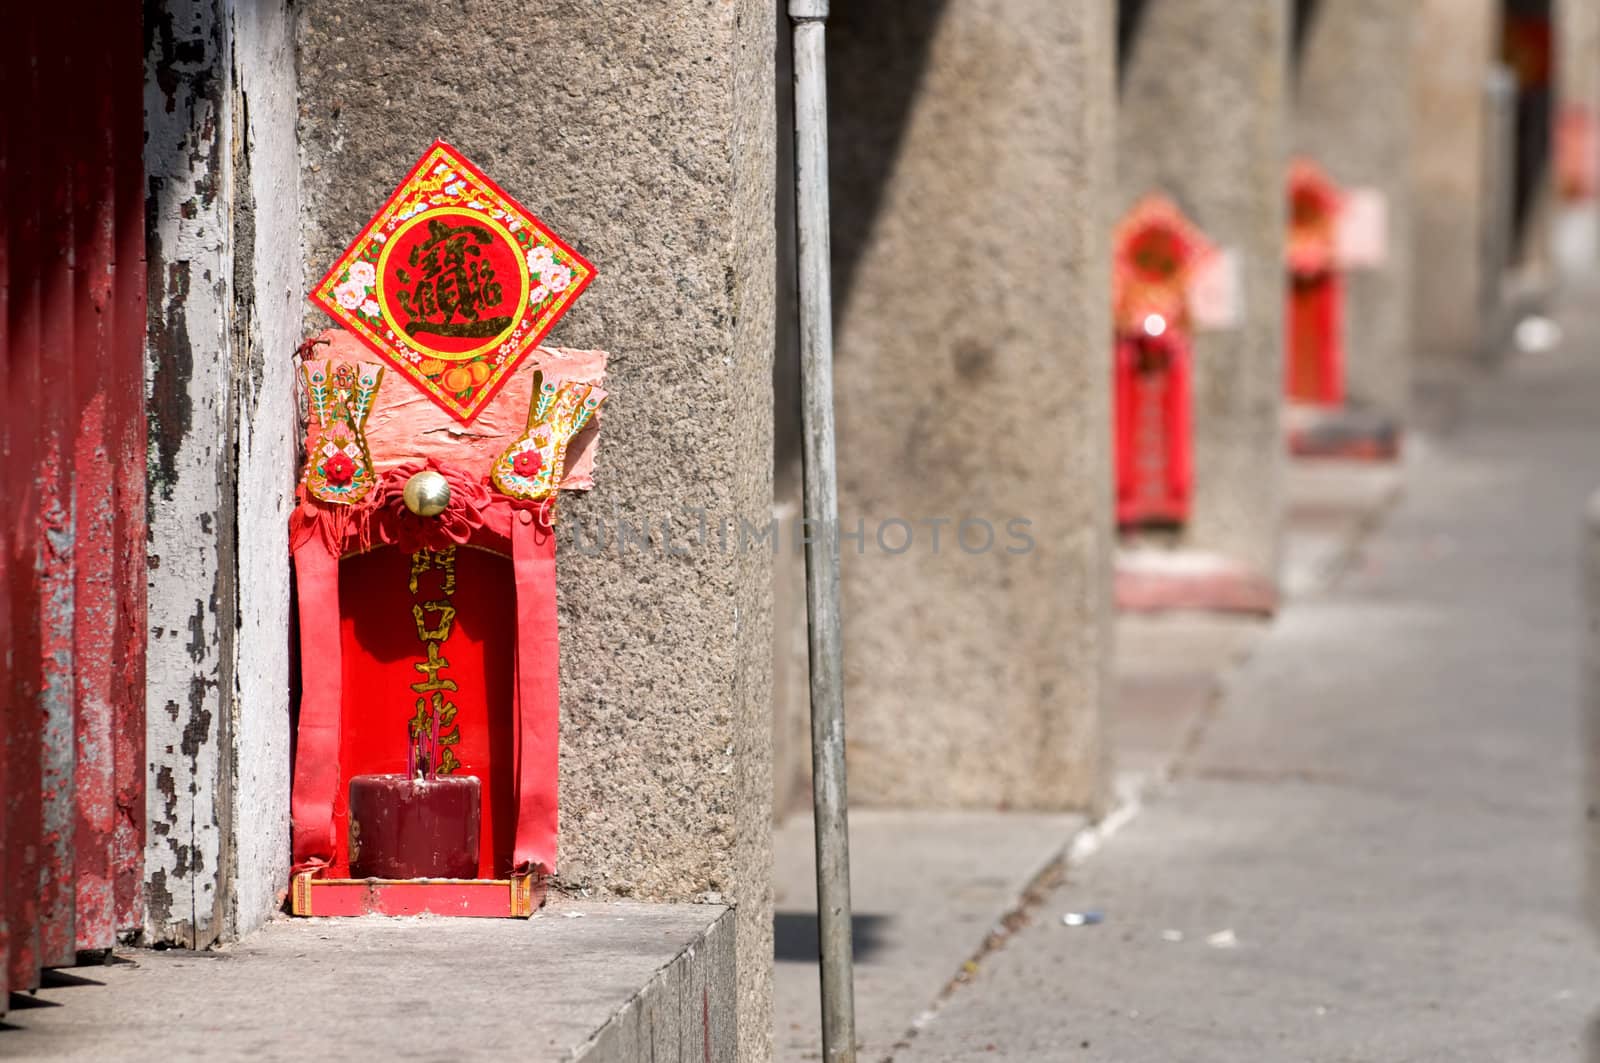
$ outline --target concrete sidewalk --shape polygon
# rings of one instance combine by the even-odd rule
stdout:
[[[1554,353],[1526,356],[1466,386],[1459,429],[1410,459],[1405,495],[1336,584],[1304,586],[1226,688],[1199,741],[1137,818],[1039,905],[1037,917],[984,962],[892,1058],[898,1063],[965,1060],[1239,1061],[1244,1060],[1551,1061],[1581,1058],[1600,973],[1590,929],[1581,920],[1584,769],[1579,706],[1578,524],[1583,501],[1600,480],[1600,322],[1591,311],[1566,315],[1568,342]],[[1102,926],[1066,928],[1060,913],[1103,909]]]
[[[862,1061],[891,1054],[922,1011],[930,1006],[971,957],[980,952],[999,921],[1041,874],[1047,873],[1085,823],[1082,817],[1066,814],[857,810],[850,817],[856,1010]],[[781,1062],[821,1059],[813,830],[810,816],[796,816],[782,826],[775,839],[775,1058]]]
[[[1061,877],[1070,852],[1096,845],[1103,826],[1091,829],[1080,817],[992,811],[953,813],[855,809],[851,814],[853,898],[856,916],[856,1007],[861,1060],[883,1060],[906,1046],[947,993],[962,986],[987,955],[1019,927],[1052,914],[1037,910],[1037,901]],[[1112,723],[1119,796],[1134,805],[1150,787],[1161,785],[1204,729],[1228,675],[1248,657],[1269,627],[1268,619],[1247,613],[1179,611],[1123,613],[1117,620],[1116,709]],[[1294,594],[1319,592],[1349,569],[1363,539],[1399,493],[1401,468],[1393,464],[1324,460],[1292,466],[1284,579]],[[778,969],[775,984],[775,1058],[783,1063],[820,1059],[812,838],[809,817],[795,816],[775,835]]]

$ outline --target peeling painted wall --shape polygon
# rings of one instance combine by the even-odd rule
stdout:
[[[232,716],[234,868],[229,907],[229,932],[243,934],[270,916],[287,881],[289,864],[289,557],[286,526],[295,482],[296,420],[291,353],[299,340],[303,295],[292,17],[281,0],[239,3],[233,15],[235,240],[232,349],[234,418],[233,451],[237,464],[236,635]]]
[[[229,531],[217,519],[233,507],[233,466],[226,449],[229,391],[228,357],[232,274],[228,89],[229,71],[223,14],[212,0],[176,0],[147,12],[146,165],[149,187],[149,330],[147,338],[147,405],[149,420],[149,620],[147,676],[147,931],[151,938],[202,947],[220,932],[220,878],[227,830],[223,749],[228,741],[225,691],[231,687],[232,617]]]
[[[233,4],[227,0],[169,0],[146,8],[146,167],[148,182],[149,321],[146,380],[149,426],[148,839],[146,857],[147,936],[199,948],[255,925],[270,914],[287,869],[287,554],[284,525],[292,474],[288,377],[300,289],[293,120],[293,70],[282,3]]]

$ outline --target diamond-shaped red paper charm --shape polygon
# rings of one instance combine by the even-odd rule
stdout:
[[[437,140],[308,297],[460,422],[470,423],[595,276],[595,268],[449,145]]]

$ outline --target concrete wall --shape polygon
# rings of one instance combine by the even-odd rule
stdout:
[[[305,270],[319,272],[359,229],[434,136],[449,140],[598,265],[599,278],[552,334],[553,342],[611,351],[610,401],[593,495],[564,502],[561,521],[592,539],[601,521],[649,527],[651,545],[581,553],[564,536],[559,560],[563,722],[560,879],[568,887],[653,899],[691,899],[712,893],[737,904],[741,1058],[765,1059],[770,1032],[771,552],[686,544],[699,522],[685,510],[702,506],[711,521],[744,519],[766,525],[772,498],[774,8],[770,3],[633,0],[603,5],[464,2],[445,14],[429,0],[374,5],[356,0],[305,0],[298,8]],[[666,519],[673,521],[674,551],[661,542]]]
[[[1236,327],[1201,332],[1196,336],[1193,411],[1195,469],[1192,517],[1182,535],[1182,546],[1221,554],[1271,580],[1276,578],[1283,485],[1282,431],[1285,181],[1287,88],[1288,0],[1143,0],[1128,24],[1118,100],[1116,216],[1153,191],[1169,196],[1213,243],[1238,256],[1240,301]]]
[[[1346,280],[1346,381],[1349,400],[1403,418],[1408,404],[1412,355],[1412,180],[1410,166],[1412,138],[1412,53],[1416,7],[1383,0],[1323,0],[1309,7],[1306,25],[1300,28],[1293,87],[1293,151],[1316,161],[1349,193],[1374,192],[1381,197],[1387,216],[1386,259],[1377,267],[1351,269]]]
[[[285,521],[294,474],[291,354],[298,339],[300,287],[291,21],[282,2],[234,5],[218,0],[172,0],[147,15],[146,167],[152,197],[148,244],[151,297],[147,355],[150,433],[147,852],[147,938],[199,947],[252,928],[272,914],[288,868],[288,569]]]
[[[1579,564],[1581,569],[1584,630],[1581,643],[1582,695],[1582,741],[1587,754],[1584,758],[1584,786],[1586,803],[1591,807],[1600,804],[1600,717],[1600,490],[1589,497],[1583,513]],[[1591,931],[1600,934],[1600,818],[1585,816],[1583,833],[1584,877],[1583,906]]]
[[[942,4],[837,4],[830,25],[829,63],[840,510],[845,534],[864,531],[864,542],[842,542],[848,756],[852,799],[872,805],[1062,808],[1092,803],[1103,782],[1103,722],[1108,647],[1110,530],[1107,198],[1111,173],[1112,20],[1109,0],[948,0]],[[988,551],[968,553],[958,540],[962,518],[988,521],[996,536]],[[1030,520],[1031,550],[1006,530],[1012,519]],[[984,546],[982,525],[965,529],[967,549]]]
[[[1498,0],[1418,0],[1413,56],[1414,94],[1412,153],[1415,186],[1413,339],[1419,355],[1453,359],[1472,357],[1478,350],[1482,294],[1491,280],[1484,275],[1484,233],[1490,218],[1486,194],[1490,164],[1487,134],[1486,82],[1491,56],[1498,52]]]

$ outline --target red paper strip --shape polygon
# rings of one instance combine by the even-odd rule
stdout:
[[[556,865],[558,818],[559,728],[559,655],[556,598],[555,534],[543,515],[527,508],[518,511],[512,529],[513,557],[517,598],[516,705],[517,822],[513,863],[515,871],[552,873]]]

